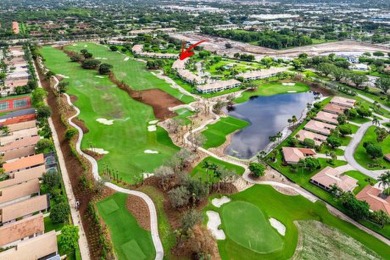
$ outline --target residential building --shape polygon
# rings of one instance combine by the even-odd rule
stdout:
[[[328,191],[331,190],[332,186],[335,185],[339,188],[344,192],[353,191],[356,186],[357,188],[357,180],[347,175],[344,175],[337,170],[337,169],[327,166],[322,170],[311,178],[310,182]]]
[[[338,96],[334,96],[330,102],[330,103],[343,107],[350,108],[354,107],[356,103],[356,100],[352,99],[350,99]]]
[[[304,129],[307,130],[312,131],[312,132],[328,136],[329,135],[332,133],[330,132],[336,128],[336,126],[334,125],[329,124],[314,120],[311,120],[305,125]]]
[[[23,130],[26,129],[35,128],[36,126],[36,120],[30,120],[32,121],[28,121],[12,124],[8,125],[8,128],[11,133],[17,131]]]
[[[17,172],[23,170],[36,168],[45,164],[44,154],[38,154],[31,156],[22,158],[14,161],[3,164],[4,173],[9,174],[15,172]]]
[[[5,247],[12,246],[22,241],[24,241],[43,234],[44,232],[44,222],[43,213],[38,214],[34,215],[21,220],[4,225],[0,229],[0,247]]]
[[[12,142],[26,138],[39,135],[38,134],[38,130],[36,127],[34,128],[25,129],[13,132],[6,136],[0,136],[0,145],[5,145]]]
[[[0,124],[1,126],[6,125],[33,120],[36,118],[36,112],[34,108],[27,108],[29,109],[24,109],[11,112],[6,114],[7,115],[0,116]]]
[[[365,201],[369,204],[371,210],[376,211],[382,210],[388,214],[390,215],[390,196],[385,195],[383,194],[381,189],[368,185],[356,195],[356,198],[360,200]]]
[[[27,198],[28,197],[35,194],[39,194],[40,190],[39,180],[38,179],[34,179],[19,184],[0,189],[0,206],[13,201]]]
[[[143,57],[157,58],[170,59],[176,59],[178,58],[178,54],[166,53],[162,53],[144,52],[143,49],[143,45],[134,45],[132,48],[132,52],[137,55]]]
[[[329,104],[326,105],[323,109],[323,111],[339,115],[344,113],[345,107],[342,107],[338,105],[329,103]]]
[[[14,21],[12,23],[12,32],[15,34],[19,34],[20,32],[19,26],[18,22]]]
[[[315,143],[315,145],[319,145],[326,141],[327,137],[323,135],[314,133],[309,131],[304,130],[300,130],[296,135],[298,140],[302,142],[306,139],[310,139],[314,141]]]
[[[31,180],[41,178],[44,173],[46,172],[46,168],[44,164],[41,166],[24,170],[17,172],[9,174],[8,179],[1,181],[0,182],[0,189],[21,183]]]
[[[247,80],[253,80],[266,78],[274,76],[278,74],[279,73],[287,71],[288,68],[284,67],[285,68],[280,68],[276,67],[274,68],[273,68],[261,70],[250,71],[238,74],[237,76],[236,74],[236,78],[242,78],[246,81]]]
[[[390,161],[390,154],[386,154],[384,157],[384,159],[388,161],[389,163]]]
[[[59,260],[57,242],[57,236],[55,230],[49,232],[35,237],[21,242],[16,245],[16,247],[13,247],[2,252],[0,252],[0,259],[5,260],[10,260],[21,259],[26,260],[49,259],[54,259]]]
[[[0,146],[0,153],[3,157],[3,161],[8,161],[14,159],[28,156],[36,154],[35,153],[35,147],[38,142],[41,138],[38,136],[34,136],[30,137],[27,137],[20,140],[17,140],[13,142],[11,142],[3,146]]]
[[[316,152],[312,149],[305,148],[287,147],[283,147],[282,150],[284,161],[289,164],[296,164],[302,159],[306,159],[304,158],[315,156],[316,154]]]
[[[337,121],[338,116],[335,114],[330,113],[322,111],[318,112],[315,118],[315,120],[316,120],[327,123],[331,124],[338,125],[338,119]]]
[[[237,80],[233,79],[231,79],[229,80],[223,81],[221,80],[210,83],[204,85],[200,85],[196,86],[196,88],[199,92],[204,93],[212,93],[229,89],[237,87],[241,85],[241,82]]]

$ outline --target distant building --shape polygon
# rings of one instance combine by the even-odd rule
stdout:
[[[253,80],[267,78],[275,76],[279,73],[287,71],[287,68],[271,68],[269,69],[260,70],[250,71],[246,72],[236,75],[236,78],[242,78],[246,81],[247,80]]]
[[[328,191],[332,188],[333,185],[335,185],[339,188],[344,192],[353,191],[356,186],[357,188],[357,180],[347,175],[344,175],[334,168],[327,166],[322,170],[311,178],[310,182]]]
[[[371,68],[368,65],[360,63],[357,64],[354,64],[349,67],[352,70],[367,71]]]
[[[221,91],[234,88],[240,86],[241,84],[241,82],[237,80],[233,79],[229,79],[231,80],[221,81],[223,80],[216,81],[216,82],[203,85],[198,85],[196,88],[199,92],[204,93],[212,93]]]
[[[12,23],[12,30],[14,34],[19,34],[20,32],[19,26],[18,22],[14,21]]]

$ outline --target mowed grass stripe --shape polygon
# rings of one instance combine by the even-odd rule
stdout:
[[[77,52],[83,49],[86,49],[93,54],[93,58],[99,58],[102,63],[107,63],[113,65],[112,70],[118,80],[123,81],[135,90],[160,89],[185,103],[190,103],[194,101],[193,97],[185,95],[176,89],[172,88],[168,83],[152,74],[151,72],[146,69],[145,63],[136,60],[122,53],[110,51],[106,46],[94,43],[83,42],[68,46],[67,45],[66,49]]]
[[[219,146],[226,142],[226,136],[249,125],[249,122],[229,116],[221,118],[218,122],[207,126],[207,129],[202,132],[202,133],[207,139],[203,147],[207,149],[210,148]]]
[[[100,171],[107,168],[116,173],[125,181],[132,183],[135,176],[145,172],[150,172],[162,164],[178,151],[178,147],[173,144],[166,131],[158,127],[156,132],[147,132],[148,121],[155,120],[152,108],[129,97],[127,93],[119,89],[106,78],[99,78],[96,71],[82,69],[78,63],[70,62],[69,58],[62,51],[49,47],[43,47],[41,51],[47,67],[54,72],[70,77],[64,80],[69,82],[68,94],[76,96],[75,104],[81,111],[79,118],[84,121],[89,130],[82,140],[82,148],[87,149],[91,147],[101,148],[110,152],[98,161]],[[105,125],[95,121],[99,118],[114,120],[112,125]],[[144,154],[146,149],[158,151],[158,154]]]
[[[124,259],[128,260],[139,259],[154,259],[155,254],[155,250],[152,242],[151,233],[145,230],[138,225],[137,221],[131,213],[126,209],[126,202],[128,195],[123,193],[115,193],[115,194],[97,203],[97,207],[100,215],[108,227],[115,251],[118,259]],[[116,203],[118,209],[111,211],[106,209],[113,206],[112,200]]]

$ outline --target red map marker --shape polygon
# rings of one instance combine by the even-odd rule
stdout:
[[[194,52],[190,51],[194,48],[200,44],[207,41],[208,40],[203,40],[201,41],[200,41],[192,45],[186,49],[184,49],[184,43],[183,41],[181,52],[179,58],[180,56],[180,60],[183,60],[194,55]]]

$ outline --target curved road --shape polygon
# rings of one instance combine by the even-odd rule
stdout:
[[[139,197],[145,201],[148,207],[150,214],[150,223],[152,240],[155,248],[156,252],[155,260],[162,260],[164,255],[163,247],[159,236],[158,229],[157,212],[154,204],[150,197],[143,193],[142,192],[125,189],[114,184],[106,181],[104,185],[116,191],[132,195]],[[96,160],[92,157],[84,153],[81,149],[81,143],[83,136],[83,132],[81,128],[71,121],[80,114],[80,110],[71,102],[69,95],[65,94],[68,104],[76,110],[76,113],[68,119],[69,124],[78,130],[79,134],[78,139],[76,143],[76,149],[79,154],[83,156],[91,163],[92,167],[92,172],[94,177],[97,182],[101,180],[98,170],[98,165]]]

